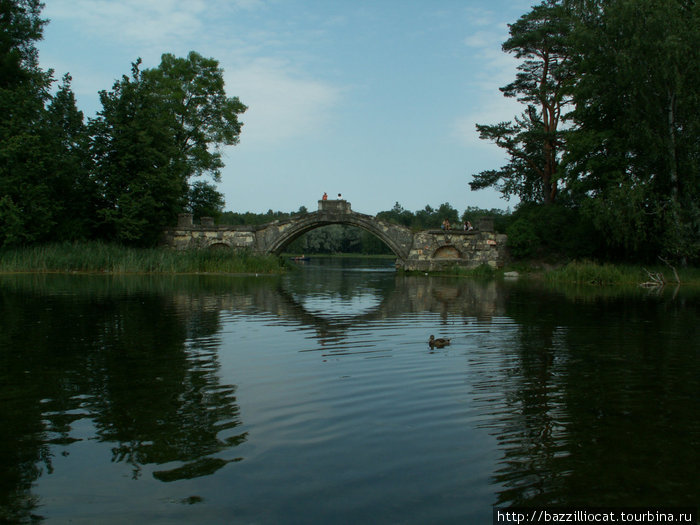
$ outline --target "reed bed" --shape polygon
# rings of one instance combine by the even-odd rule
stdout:
[[[225,250],[197,250],[177,251],[166,248],[135,248],[99,242],[53,244],[0,250],[0,272],[8,273],[13,272],[64,272],[126,274],[221,273],[256,273],[260,274],[281,273],[284,269],[283,261],[279,257],[252,254],[248,252],[233,252]]]
[[[483,264],[473,268],[465,268],[456,265],[443,273],[448,275],[452,275],[470,277],[482,279],[489,279],[494,278],[496,274],[496,270],[487,264]]]
[[[634,284],[650,283],[650,276],[660,276],[661,280],[658,284],[677,284],[676,276],[672,267],[659,265],[647,266],[602,264],[590,261],[574,261],[558,269],[546,272],[545,276],[548,281],[558,283],[573,283],[603,285]],[[677,269],[678,276],[682,284],[697,284],[700,280],[700,269],[688,267]]]
[[[633,271],[631,275],[629,270],[615,265],[605,263],[601,264],[588,261],[574,261],[561,268],[548,271],[545,275],[547,280],[554,282],[560,282],[581,283],[603,285],[617,284],[633,282],[640,282],[641,274]]]

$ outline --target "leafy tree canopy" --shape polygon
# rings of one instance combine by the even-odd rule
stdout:
[[[181,156],[186,161],[187,177],[210,174],[216,182],[220,180],[220,170],[223,166],[220,149],[224,145],[236,145],[239,141],[242,125],[237,118],[248,108],[236,97],[227,97],[224,87],[223,72],[216,59],[203,57],[192,50],[186,58],[178,58],[171,54],[163,54],[159,67],[143,71],[143,79],[149,90],[156,94],[160,101],[162,110],[169,112],[175,117],[173,137]]]
[[[140,71],[141,60],[133,64],[131,77],[125,76],[115,84],[111,92],[102,91],[100,95],[103,109],[91,124],[96,172],[103,196],[103,205],[99,212],[102,222],[102,234],[125,242],[154,243],[162,229],[174,222],[179,211],[187,207],[199,216],[206,214],[218,215],[223,207],[223,196],[209,183],[189,183],[192,177],[208,174],[218,182],[222,166],[220,146],[237,144],[242,126],[237,117],[247,109],[237,98],[226,98],[222,71],[215,59],[206,59],[192,51],[187,58],[177,58],[170,54],[163,55],[161,63],[157,68]]]
[[[43,27],[47,21],[39,17],[43,4],[38,0],[0,0],[0,88],[6,89],[23,81],[29,80],[33,71],[36,70],[37,52],[34,43],[43,38]]]

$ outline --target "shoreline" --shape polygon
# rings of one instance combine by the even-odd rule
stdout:
[[[139,248],[93,241],[40,245],[0,250],[0,275],[26,274],[119,275],[205,275],[258,276],[281,275],[294,268],[291,258],[300,255],[287,252],[279,256],[253,254],[249,252],[227,252],[206,250],[177,251],[163,247]],[[670,265],[657,264],[650,266],[640,264],[602,263],[587,260],[575,261],[548,265],[540,261],[516,261],[497,269],[487,266],[466,269],[456,266],[451,270],[439,272],[404,272],[408,274],[495,279],[518,279],[556,283],[573,283],[595,286],[640,285],[651,286],[700,286],[700,267],[675,268]],[[313,254],[304,256],[311,258],[335,258],[394,259],[394,255],[345,253],[341,254]]]

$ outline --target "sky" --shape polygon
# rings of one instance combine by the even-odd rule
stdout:
[[[44,0],[43,18],[49,19],[38,47],[41,67],[53,70],[57,79],[70,72],[79,107],[90,118],[100,110],[98,91],[111,89],[116,80],[130,73],[131,63],[140,57],[144,68],[158,67],[163,52],[185,57],[192,50],[217,60],[223,70],[227,96],[237,96],[249,108],[240,118],[243,126],[239,144],[223,148],[225,166],[218,189],[225,195],[226,210],[238,212],[295,211],[302,206],[313,212],[323,192],[349,200],[354,211],[372,215],[392,208],[396,202],[411,212],[448,202],[461,213],[467,207],[511,209],[518,201],[505,201],[495,189],[471,191],[468,184],[474,174],[506,164],[506,156],[500,148],[479,138],[474,126],[510,120],[523,110],[515,100],[504,98],[499,89],[515,79],[517,61],[500,49],[508,34],[508,25],[530,10],[532,0]]]

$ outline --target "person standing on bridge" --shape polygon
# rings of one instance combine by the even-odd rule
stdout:
[[[322,197],[322,200],[325,201],[328,199],[328,196],[326,192],[325,191]]]

